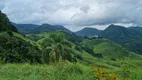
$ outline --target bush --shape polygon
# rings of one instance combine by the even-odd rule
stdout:
[[[83,60],[83,57],[81,55],[75,54],[73,51],[72,55],[73,54],[75,58],[82,60]]]
[[[112,58],[109,60],[116,61],[116,59],[114,58]]]
[[[100,53],[93,54],[94,57],[103,58],[102,54],[101,53]]]
[[[14,34],[10,31],[7,31],[7,33],[11,38],[13,35]]]
[[[81,52],[82,52],[82,50],[80,46],[75,46],[75,49]]]

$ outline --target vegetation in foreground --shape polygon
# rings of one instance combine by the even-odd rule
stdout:
[[[42,65],[38,64],[34,65],[30,64],[5,64],[0,66],[0,80],[142,80],[142,75],[141,77],[142,72],[140,72],[140,69],[134,69],[136,70],[129,69],[125,65],[125,68],[119,69],[115,71],[113,70],[110,71],[104,68],[102,68],[94,66],[87,66],[77,63],[72,63],[64,62],[62,63],[46,65]]]

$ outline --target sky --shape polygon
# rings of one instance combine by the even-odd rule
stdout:
[[[115,24],[122,25],[127,27],[132,26],[141,26],[142,24],[142,0],[0,0],[0,10],[7,15],[11,22],[26,24],[39,24],[48,23],[54,25],[62,25],[69,29],[73,31],[76,31],[81,29],[85,27],[91,27],[103,30],[104,29],[109,25],[111,24]]]

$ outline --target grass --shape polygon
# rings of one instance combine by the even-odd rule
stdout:
[[[95,46],[94,47],[94,52],[99,53],[101,53],[105,56],[110,56],[114,58],[117,58],[122,57],[120,58],[124,57],[128,57],[130,53],[130,52],[120,47],[115,44],[112,44],[105,42],[102,43]]]
[[[94,49],[92,50],[96,53],[98,53],[102,54],[105,59],[112,59],[110,58],[120,59],[129,58],[127,57],[132,58],[140,58],[140,56],[135,53],[132,52],[127,50],[127,49],[120,45],[115,43],[114,42],[104,38],[99,38],[101,39],[86,40],[88,39],[84,40],[83,39],[82,45],[86,45],[92,48]]]
[[[9,64],[1,65],[0,68],[0,80],[84,80],[82,79],[86,78],[86,75],[91,71],[91,68],[77,63],[78,64],[66,63],[68,64],[62,63],[58,64],[50,65],[38,65],[22,64]],[[88,78],[89,78],[89,76],[87,77]],[[89,80],[91,79],[89,79],[87,79]]]
[[[115,70],[111,70],[104,68],[99,67],[97,68],[93,66],[89,66],[83,65],[79,63],[72,63],[66,62],[62,62],[60,63],[56,63],[48,65],[44,64],[45,65],[37,64],[1,64],[0,67],[0,80],[101,80],[103,79],[106,80],[106,77],[102,77],[101,75],[103,74],[112,75],[110,76],[112,77],[107,80],[113,80],[112,78],[116,76],[116,79],[113,79],[116,80],[122,80],[122,77],[124,72],[123,68],[119,68]],[[141,75],[142,73],[141,68],[132,68],[134,69],[130,69],[130,73],[128,75],[131,80],[142,80],[142,76]],[[101,79],[97,79],[97,77],[101,78]],[[96,73],[96,69],[98,69],[97,71]],[[104,73],[101,73],[102,72]]]

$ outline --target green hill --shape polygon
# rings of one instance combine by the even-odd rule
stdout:
[[[128,28],[128,29],[122,26],[114,25],[110,25],[109,27],[102,32],[102,36],[108,38],[113,41],[121,45],[122,45],[128,49],[136,53],[141,54],[142,53],[141,49],[142,51],[141,47],[142,49],[141,45],[142,47],[142,37],[139,32],[138,32],[134,30],[133,31]]]
[[[114,58],[123,59],[129,57],[137,58],[135,57],[138,56],[134,53],[129,51],[125,48],[124,47],[109,40],[105,38],[99,38],[101,39],[97,38],[99,39],[86,40],[88,39],[84,40],[83,39],[82,45],[89,47],[93,49],[94,53],[99,54],[101,54],[105,57],[110,58],[108,59]]]
[[[33,41],[23,36],[18,33],[16,27],[13,26],[9,20],[6,15],[0,12],[0,61],[6,63],[22,63],[27,62],[31,63],[36,62],[41,63],[41,55],[42,53]]]
[[[81,62],[89,62],[93,63],[97,61],[98,58],[101,58],[102,55],[104,57],[101,59],[107,59],[111,60],[112,59],[119,60],[127,58],[134,59],[140,58],[140,56],[132,52],[127,50],[127,49],[120,45],[115,43],[115,42],[109,40],[105,38],[88,39],[84,39],[76,36],[74,34],[70,34],[63,31],[57,31],[55,32],[42,33],[38,34],[31,34],[27,35],[29,38],[38,37],[38,39],[36,41],[37,44],[41,44],[45,38],[48,38],[50,34],[56,33],[57,34],[62,33],[64,34],[66,39],[71,42],[73,46],[72,49],[74,54],[73,55],[78,58]]]
[[[141,48],[142,44],[142,35],[141,31],[142,33],[142,28],[140,27],[129,27],[127,28],[123,26],[117,25],[112,25],[114,24],[110,25],[106,28],[107,29],[101,31],[96,29],[89,28],[85,28],[75,33],[79,36],[94,37],[99,37],[97,36],[107,38],[123,46],[129,50],[138,54],[141,54],[142,52],[142,46]]]
[[[40,53],[41,55],[42,53],[38,48],[38,47],[31,44],[30,42],[26,41],[18,36],[18,37],[11,32],[1,32],[0,35],[0,58],[2,62],[10,63],[11,61],[11,63],[16,62],[24,63],[25,62],[32,62],[30,63],[35,62],[40,62],[41,57]]]

